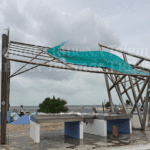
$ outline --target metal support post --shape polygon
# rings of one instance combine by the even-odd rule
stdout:
[[[148,103],[150,100],[150,78],[149,78],[147,90],[146,100],[144,106],[144,111],[143,118],[142,129],[145,130],[145,126],[146,120],[148,109]]]
[[[7,61],[4,57],[5,53],[6,53],[8,45],[8,36],[5,34],[3,34],[2,37],[2,70],[1,74],[2,72],[1,81],[1,144],[6,144],[6,114],[7,108],[6,110],[7,102],[7,79],[8,63]]]

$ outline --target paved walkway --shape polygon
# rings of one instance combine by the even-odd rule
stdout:
[[[147,145],[140,145],[132,146],[128,146],[118,147],[112,148],[109,150],[121,150],[119,149],[124,150],[150,150],[150,144],[145,144]]]
[[[8,132],[7,135],[7,144],[5,145],[0,145],[0,149],[15,150],[32,150],[34,149],[39,150],[43,149],[44,150],[63,150],[67,149],[68,150],[72,149],[77,150],[88,150],[95,149],[104,150],[124,149],[122,150],[130,149],[135,150],[133,149],[139,150],[150,149],[150,127],[147,127],[145,131],[137,130],[133,130],[133,133],[130,135],[121,135],[116,139],[112,136],[106,137],[102,137],[85,133],[84,135],[84,139],[83,140],[73,139],[65,139],[64,136],[64,130],[43,131],[41,131],[41,142],[39,143],[34,143],[32,139],[30,139],[29,135],[29,131]]]

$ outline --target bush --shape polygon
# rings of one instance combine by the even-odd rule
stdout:
[[[130,105],[131,102],[128,100],[126,100],[126,105]]]
[[[106,108],[110,107],[110,102],[107,102],[105,106]]]
[[[69,109],[63,105],[67,104],[68,103],[64,100],[59,98],[57,99],[53,96],[52,100],[50,97],[48,97],[42,102],[44,103],[40,103],[39,106],[40,110],[39,108],[38,112],[50,113],[54,113],[67,112]]]

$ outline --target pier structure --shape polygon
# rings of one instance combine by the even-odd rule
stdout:
[[[1,144],[5,144],[6,140],[6,114],[9,109],[9,102],[10,82],[10,78],[14,77],[18,75],[40,66],[50,67],[55,68],[68,70],[85,72],[94,73],[104,74],[109,100],[111,107],[111,111],[114,112],[114,108],[113,99],[111,93],[112,89],[116,88],[115,89],[126,114],[132,114],[136,108],[141,126],[141,129],[145,130],[145,125],[148,108],[148,104],[150,101],[150,74],[150,69],[138,65],[145,61],[149,62],[150,58],[145,57],[114,48],[109,47],[99,43],[98,44],[101,52],[105,48],[109,49],[110,51],[114,51],[122,54],[125,61],[129,63],[127,57],[128,56],[133,58],[137,58],[139,60],[134,64],[129,64],[139,71],[143,72],[148,73],[148,75],[138,74],[122,73],[108,68],[94,67],[93,68],[86,66],[88,67],[79,68],[79,65],[75,65],[70,63],[63,62],[63,61],[45,52],[52,47],[49,47],[19,42],[15,41],[11,41],[9,38],[9,30],[7,30],[7,34],[2,35],[2,60],[1,83]],[[10,74],[10,62],[13,61],[21,63],[26,63],[22,67],[15,71],[14,73]],[[126,95],[131,103],[132,109],[130,112],[128,112],[123,98],[123,94],[127,94]],[[22,71],[23,68],[29,64],[35,65],[32,67]],[[132,90],[133,100],[129,94],[129,90]],[[72,50],[61,49],[59,50],[66,51],[70,51]],[[146,95],[143,95],[143,92],[146,88]],[[142,108],[145,114],[141,115],[141,112]],[[129,82],[130,87],[124,86]],[[141,107],[137,104],[141,101]],[[121,91],[120,85],[124,90],[125,91]],[[138,93],[136,93],[135,86],[138,90]],[[110,87],[109,81],[113,83]],[[140,84],[142,84],[142,88],[140,90]],[[97,70],[92,69],[96,68]]]

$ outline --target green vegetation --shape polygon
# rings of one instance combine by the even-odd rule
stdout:
[[[110,102],[106,102],[105,106],[106,108],[110,107]]]
[[[128,100],[126,100],[126,105],[130,105],[132,103]]]
[[[67,102],[65,100],[58,98],[57,99],[53,96],[52,100],[50,97],[48,97],[42,102],[44,103],[40,103],[39,106],[40,110],[39,108],[38,112],[50,113],[54,113],[67,112],[69,109],[63,105],[67,104]]]

